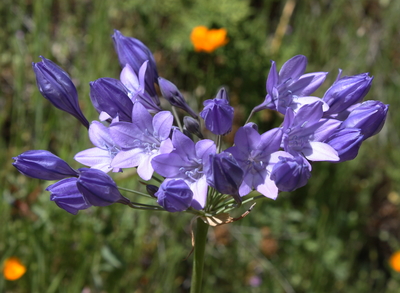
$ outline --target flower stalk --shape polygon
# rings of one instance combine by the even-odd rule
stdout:
[[[207,240],[208,226],[204,221],[197,217],[197,228],[195,234],[194,250],[193,265],[193,270],[191,284],[191,288],[190,293],[201,293],[204,264],[205,247]]]

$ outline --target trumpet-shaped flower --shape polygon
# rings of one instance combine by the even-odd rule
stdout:
[[[284,150],[295,156],[300,154],[305,156],[308,160],[315,161],[338,161],[339,158],[336,150],[328,144],[323,142],[340,126],[340,121],[333,119],[321,119],[323,113],[322,102],[317,102],[301,107],[296,114],[292,109],[288,109],[283,124],[283,131],[284,133],[282,143]]]
[[[191,205],[194,208],[198,210],[203,209],[206,203],[208,186],[204,172],[204,164],[207,164],[209,155],[216,153],[216,147],[213,141],[207,139],[201,140],[195,144],[194,142],[178,130],[175,128],[172,138],[172,142],[174,149],[172,152],[154,157],[151,163],[157,173],[169,179],[183,179],[188,185],[193,192],[193,199]]]
[[[244,196],[251,192],[254,189],[269,198],[276,199],[278,193],[278,189],[275,183],[270,177],[274,164],[278,162],[280,156],[289,156],[291,155],[279,150],[282,137],[282,129],[278,128],[273,129],[261,135],[253,127],[253,123],[248,123],[243,127],[239,128],[234,139],[235,145],[227,149],[226,152],[230,152],[236,160],[238,164],[243,170],[243,180],[239,188],[239,195]]]
[[[74,159],[82,164],[89,166],[93,168],[101,170],[106,173],[112,170],[119,173],[120,169],[111,167],[111,162],[120,149],[118,145],[114,142],[110,134],[109,128],[106,127],[101,123],[97,121],[93,121],[89,128],[89,137],[91,141],[95,146],[94,148],[88,149],[80,152],[75,155]]]
[[[132,111],[132,117],[135,117],[131,123],[127,122],[118,122],[110,124],[110,134],[114,141],[121,147],[121,151],[115,156],[111,164],[115,168],[125,168],[138,167],[138,173],[141,178],[145,180],[149,180],[154,172],[153,168],[150,162],[157,155],[171,152],[173,148],[169,137],[172,127],[173,117],[171,113],[167,111],[158,112],[153,118],[151,115],[140,102],[135,102]]]
[[[78,119],[85,127],[89,128],[89,123],[81,111],[78,101],[78,96],[77,91],[68,74],[53,62],[41,56],[42,61],[37,63],[32,63],[32,66],[35,73],[38,88],[42,95],[48,100],[57,108],[69,113]]]
[[[266,84],[267,95],[263,103],[256,107],[252,110],[255,112],[265,109],[270,109],[279,111],[280,113],[285,114],[287,109],[290,108],[296,111],[299,108],[304,105],[313,103],[322,99],[310,96],[325,80],[327,72],[317,72],[304,74],[307,64],[307,58],[302,55],[297,55],[285,62],[278,74],[275,63],[273,60]],[[327,104],[323,103],[324,111],[325,111],[329,108]]]

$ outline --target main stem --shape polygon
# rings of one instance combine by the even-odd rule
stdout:
[[[201,293],[202,280],[203,274],[204,261],[205,247],[207,239],[208,225],[203,222],[199,217],[197,220],[197,227],[195,237],[194,249],[193,268],[190,293]]]

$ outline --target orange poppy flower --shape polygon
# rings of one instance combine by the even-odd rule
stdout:
[[[227,34],[227,30],[223,28],[219,29],[209,29],[204,26],[196,26],[192,31],[190,37],[196,52],[204,51],[208,53],[212,52],[216,49],[228,43]]]
[[[17,257],[11,257],[7,259],[6,259],[3,266],[3,274],[5,279],[13,281],[18,279],[22,277],[25,273],[26,272],[26,268]]]
[[[389,260],[389,263],[392,268],[393,269],[398,272],[400,272],[400,251],[395,251],[391,256]]]

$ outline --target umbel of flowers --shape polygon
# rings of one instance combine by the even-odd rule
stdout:
[[[119,79],[101,78],[90,83],[90,100],[99,114],[98,121],[88,122],[79,107],[77,90],[66,72],[49,60],[43,57],[41,62],[33,63],[38,88],[42,95],[58,108],[74,116],[87,128],[93,147],[77,153],[74,159],[86,167],[75,170],[59,157],[45,150],[33,150],[25,152],[14,158],[14,166],[24,175],[44,180],[59,180],[46,188],[50,193],[50,199],[67,212],[75,214],[92,206],[107,206],[117,202],[136,209],[176,212],[188,212],[196,215],[208,223],[213,223],[210,219],[221,220],[228,212],[244,203],[263,197],[276,199],[280,191],[292,191],[307,184],[311,174],[313,161],[343,162],[355,158],[363,141],[378,133],[384,125],[389,106],[374,100],[363,101],[371,86],[373,78],[366,73],[344,77],[340,69],[336,80],[321,98],[312,95],[325,80],[327,72],[306,73],[307,58],[298,54],[284,63],[278,72],[276,64],[273,60],[266,83],[266,95],[264,101],[253,109],[246,123],[235,132],[233,147],[223,148],[221,137],[231,132],[234,112],[225,89],[220,89],[214,98],[204,101],[202,111],[198,113],[189,107],[179,89],[171,82],[159,76],[154,59],[149,49],[139,40],[121,35],[117,30],[112,37],[122,70]],[[129,191],[116,185],[109,173],[122,171],[128,168],[136,168],[138,176],[147,183],[147,193],[130,191],[155,200],[153,204],[134,202],[121,194],[120,190]],[[249,121],[253,114],[264,109],[274,110],[284,115],[283,125],[260,134],[257,125]],[[204,246],[207,228],[199,228],[196,236],[192,292],[200,292]],[[172,107],[172,112],[162,109],[156,87]],[[175,108],[180,108],[189,115],[180,118]],[[256,196],[248,195],[254,190],[261,194]]]
[[[33,64],[39,90],[54,106],[73,115],[87,128],[90,139],[94,146],[75,155],[75,160],[90,168],[72,169],[64,160],[45,150],[32,150],[15,157],[14,166],[22,173],[28,176],[45,180],[60,180],[46,188],[51,194],[50,199],[66,211],[74,214],[91,206],[105,206],[118,202],[134,208],[161,210],[172,212],[186,211],[202,216],[213,216],[230,210],[249,200],[245,196],[255,190],[265,197],[276,199],[280,191],[292,191],[306,184],[311,175],[311,161],[343,162],[355,158],[363,141],[379,132],[384,124],[389,107],[379,101],[363,101],[371,86],[373,78],[366,73],[350,76],[342,76],[341,69],[336,80],[321,98],[311,95],[325,80],[327,72],[306,73],[307,58],[298,54],[283,64],[279,72],[273,60],[266,84],[266,96],[263,102],[252,110],[252,114],[263,109],[276,110],[285,116],[281,126],[260,134],[256,124],[249,122],[236,131],[233,146],[222,150],[221,137],[231,131],[234,112],[225,89],[221,88],[214,98],[204,101],[204,109],[198,114],[190,108],[178,88],[171,82],[159,76],[154,59],[149,49],[139,40],[124,36],[117,30],[112,36],[122,70],[119,79],[101,78],[90,83],[90,97],[93,105],[99,114],[99,121],[88,122],[79,107],[77,91],[68,74],[51,61],[43,57],[41,62]],[[148,205],[132,202],[121,194],[116,184],[107,172],[121,172],[128,168],[136,168],[141,179],[152,182],[146,188],[158,204]],[[181,120],[176,113],[161,109],[155,85],[159,87],[163,97],[172,105],[172,109],[179,108],[189,114]],[[213,134],[214,140],[204,137],[202,125]]]

